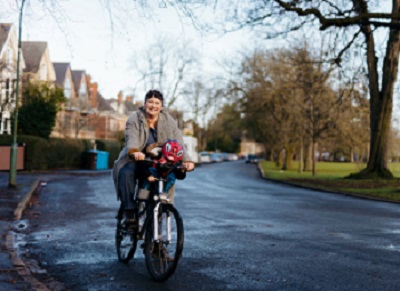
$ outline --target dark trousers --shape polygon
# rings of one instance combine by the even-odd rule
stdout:
[[[137,172],[137,165],[133,162],[129,162],[120,170],[118,180],[118,191],[121,202],[122,209],[127,210],[134,210],[134,205],[135,191],[138,177]]]

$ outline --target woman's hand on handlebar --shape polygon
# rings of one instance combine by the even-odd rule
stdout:
[[[131,154],[130,157],[136,161],[140,161],[145,159],[145,154],[141,152],[135,152]]]
[[[183,162],[183,165],[186,171],[189,172],[194,170],[195,166],[193,162]]]

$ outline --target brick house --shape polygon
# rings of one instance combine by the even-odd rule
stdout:
[[[117,138],[116,134],[124,130],[126,122],[129,112],[127,108],[134,110],[134,108],[130,106],[131,100],[129,96],[125,102],[129,104],[127,106],[123,105],[122,92],[119,96],[119,104],[116,103],[116,99],[106,100],[98,90],[98,84],[92,81],[90,76],[88,76],[88,80],[90,105],[92,109],[89,115],[89,127],[94,130],[96,139],[113,140]]]
[[[18,38],[16,26],[10,23],[0,23],[0,134],[11,134],[11,117],[16,105],[16,95],[15,97],[16,90],[17,68],[18,46]],[[20,74],[25,67],[26,66],[21,53],[20,68]],[[19,104],[21,104],[21,98],[19,98]]]
[[[89,98],[88,77],[85,70],[72,70],[72,74],[74,83],[75,93],[76,98],[75,102],[78,109],[75,113],[75,120],[72,126],[73,126],[75,131],[75,135],[79,138],[86,139],[95,139],[95,131],[91,126],[89,122],[89,116],[92,112],[91,104]]]

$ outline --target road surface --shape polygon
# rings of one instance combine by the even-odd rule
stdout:
[[[33,266],[34,276],[53,290],[65,288],[69,290],[302,290],[400,290],[400,210],[398,204],[372,201],[292,187],[270,182],[262,179],[255,165],[239,161],[210,164],[199,167],[183,181],[178,181],[175,202],[183,217],[185,228],[185,243],[183,256],[175,274],[165,283],[152,282],[146,270],[143,255],[138,249],[133,261],[126,265],[118,262],[114,245],[115,215],[118,207],[110,175],[90,176],[48,175],[48,186],[44,188],[25,215],[25,246],[22,242],[23,259]]]

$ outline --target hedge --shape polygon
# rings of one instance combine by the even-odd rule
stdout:
[[[19,135],[17,140],[19,145],[25,144],[25,170],[31,171],[34,170],[45,170],[68,169],[79,169],[85,167],[85,152],[93,148],[93,146],[89,140],[71,139],[51,138],[47,140],[39,137],[31,136]],[[118,157],[121,147],[120,143],[111,141],[101,140],[96,140],[97,149],[108,152],[109,156],[108,167],[112,168],[114,160]],[[10,146],[13,140],[11,135],[0,135],[0,145],[6,146]]]

